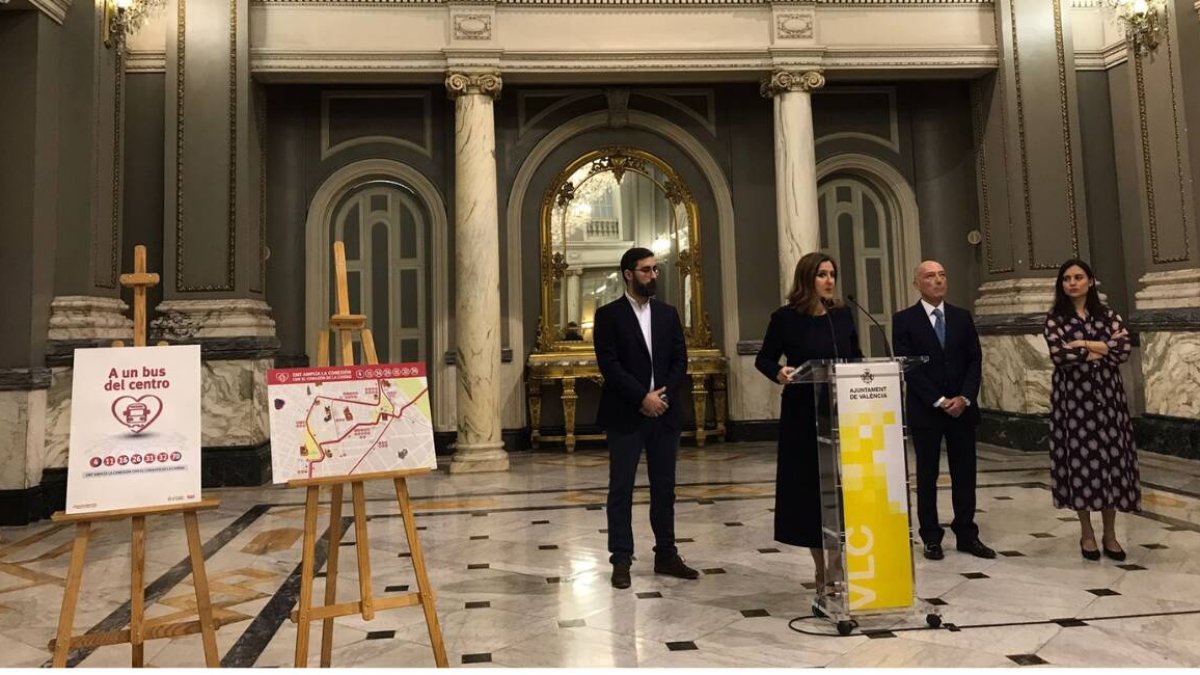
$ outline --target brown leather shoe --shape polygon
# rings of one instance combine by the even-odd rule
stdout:
[[[655,574],[662,574],[690,580],[698,579],[699,575],[698,571],[686,565],[683,559],[678,554],[668,559],[662,560],[656,559],[654,570]]]
[[[611,583],[614,588],[621,589],[629,588],[631,584],[630,564],[614,563],[611,578]]]

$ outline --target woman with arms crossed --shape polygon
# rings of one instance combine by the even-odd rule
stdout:
[[[1055,303],[1045,321],[1044,334],[1054,366],[1051,399],[1051,465],[1053,506],[1077,511],[1081,527],[1081,555],[1088,560],[1098,560],[1102,554],[1120,562],[1127,556],[1115,537],[1115,513],[1140,510],[1139,474],[1131,420],[1119,368],[1130,356],[1131,344],[1123,319],[1100,301],[1092,270],[1083,260],[1070,259],[1060,267],[1055,292]],[[1091,511],[1101,511],[1103,526],[1101,548],[1097,544],[1091,521]]]

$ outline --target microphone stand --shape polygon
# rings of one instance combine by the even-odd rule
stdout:
[[[857,302],[855,295],[851,294],[846,294],[846,299],[872,322],[878,329],[883,338],[883,342],[885,353],[888,358],[892,357],[890,346],[888,340],[886,331],[880,323],[873,317],[871,313],[866,310]]]

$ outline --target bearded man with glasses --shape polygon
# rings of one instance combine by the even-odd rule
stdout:
[[[673,306],[654,299],[658,270],[652,250],[635,246],[623,254],[620,266],[626,289],[623,296],[595,311],[593,339],[598,365],[604,380],[597,418],[598,425],[605,430],[610,454],[610,470],[607,503],[608,539],[613,587],[621,589],[631,586],[630,571],[634,549],[632,526],[632,495],[641,452],[645,448],[650,489],[650,520],[655,539],[655,573],[693,580],[700,574],[685,564],[675,545],[674,516],[676,462],[682,421],[678,407],[673,405],[688,368],[686,346],[679,314]]]

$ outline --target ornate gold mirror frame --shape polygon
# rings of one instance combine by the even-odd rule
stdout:
[[[643,245],[655,251],[660,267],[667,266],[668,294],[660,293],[658,298],[679,308],[688,348],[712,348],[713,344],[708,318],[704,309],[701,246],[697,206],[689,189],[674,169],[661,159],[640,149],[623,146],[609,146],[590,152],[570,163],[552,182],[541,203],[540,220],[541,313],[536,341],[538,353],[592,351],[590,337],[590,317],[585,317],[568,333],[562,309],[556,306],[556,296],[561,303],[571,285],[579,294],[581,263],[570,261],[582,256],[588,244],[576,242],[576,248],[572,251],[572,237],[568,233],[568,222],[577,231],[582,221],[588,234],[595,233],[615,246],[604,249],[605,255],[616,254],[599,266],[593,262],[591,271],[607,272],[602,283],[612,285],[608,293],[623,293],[623,280],[618,269],[620,256],[628,246]],[[620,188],[632,175],[645,186],[647,180],[670,206],[665,231],[651,242],[624,238],[624,227],[615,215],[611,220],[590,219],[591,204],[580,200],[580,194],[604,189],[603,183]],[[570,274],[575,274],[574,284],[566,283]],[[624,202],[618,201],[617,209],[626,208]]]

